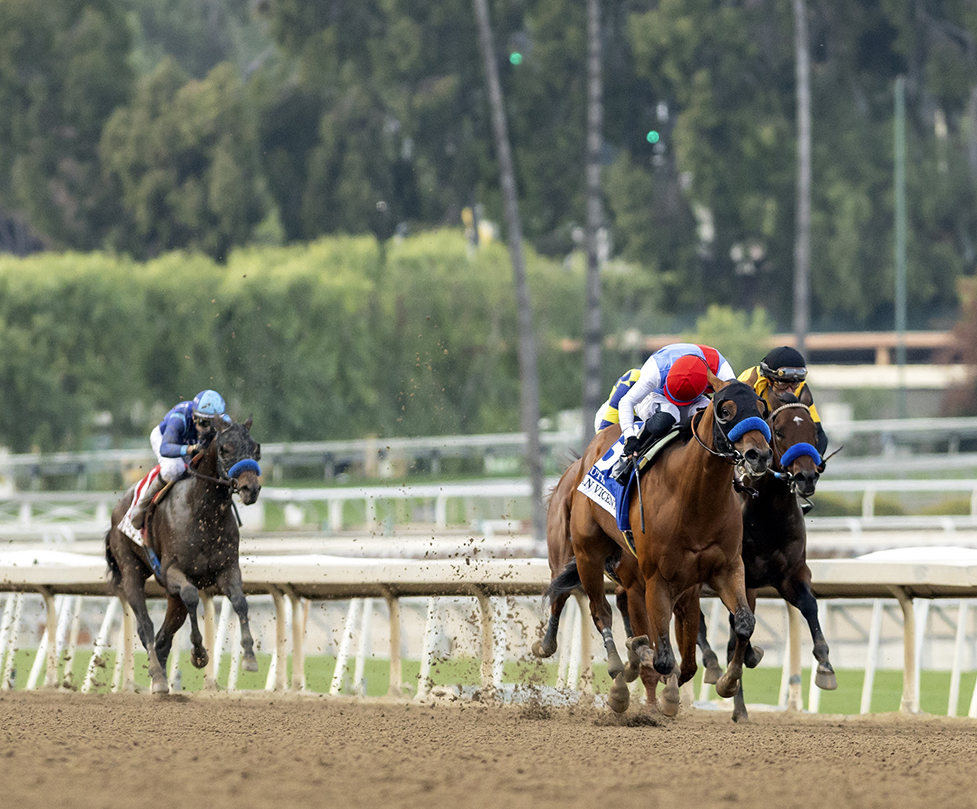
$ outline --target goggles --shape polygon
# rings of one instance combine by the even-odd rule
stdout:
[[[772,369],[764,363],[760,365],[762,374],[773,382],[781,382],[798,383],[805,380],[807,373],[807,369],[803,367],[784,367],[776,369]]]

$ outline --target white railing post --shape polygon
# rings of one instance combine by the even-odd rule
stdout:
[[[860,714],[866,714],[870,712],[874,679],[878,658],[878,654],[881,638],[881,627],[883,615],[883,603],[880,599],[876,599],[873,604],[873,610],[867,647],[865,669],[860,706]]]

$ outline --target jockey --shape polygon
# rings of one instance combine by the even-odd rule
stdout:
[[[758,365],[745,371],[739,376],[739,380],[751,385],[772,411],[776,408],[771,401],[771,393],[776,394],[793,393],[800,402],[808,406],[813,420],[817,428],[817,449],[822,458],[827,448],[828,440],[821,423],[820,417],[814,405],[812,393],[806,382],[807,369],[804,357],[795,348],[788,346],[780,346],[770,351]]]
[[[706,394],[713,392],[708,382],[707,369],[724,382],[735,380],[735,374],[727,360],[714,348],[688,343],[677,343],[666,346],[651,355],[640,370],[638,380],[621,399],[618,406],[621,429],[624,437],[624,453],[610,473],[620,482],[626,483],[635,459],[656,441],[668,433],[675,424],[707,406],[710,401]],[[634,426],[635,416],[645,422],[640,431]]]
[[[595,417],[594,430],[598,432],[612,424],[619,423],[619,402],[640,377],[641,368],[633,368],[620,377],[615,384],[607,401],[599,408]]]
[[[187,469],[187,461],[203,448],[214,434],[213,417],[220,417],[226,420],[224,399],[214,390],[203,390],[191,400],[180,402],[169,411],[151,433],[150,442],[159,464],[136,486],[132,504],[118,527],[137,543],[141,543],[140,533],[149,503],[165,484],[180,479]]]

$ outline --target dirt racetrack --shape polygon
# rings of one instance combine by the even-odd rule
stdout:
[[[726,713],[695,710],[674,720],[652,719],[633,710],[623,720],[593,708],[550,708],[534,705],[492,707],[476,703],[428,705],[305,697],[237,696],[152,698],[142,695],[84,696],[58,693],[10,692],[0,695],[0,806],[8,808],[193,806],[244,809],[256,807],[389,807],[525,809],[620,806],[661,807],[743,807],[770,809],[865,807],[947,809],[977,806],[977,724],[974,720],[881,715],[874,718],[804,716],[755,711],[751,726],[735,726]]]

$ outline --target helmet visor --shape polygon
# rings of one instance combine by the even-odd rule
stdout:
[[[766,377],[776,382],[788,382],[797,383],[805,380],[807,373],[806,367],[783,367],[775,369],[770,368],[764,364],[762,364],[761,370]]]

